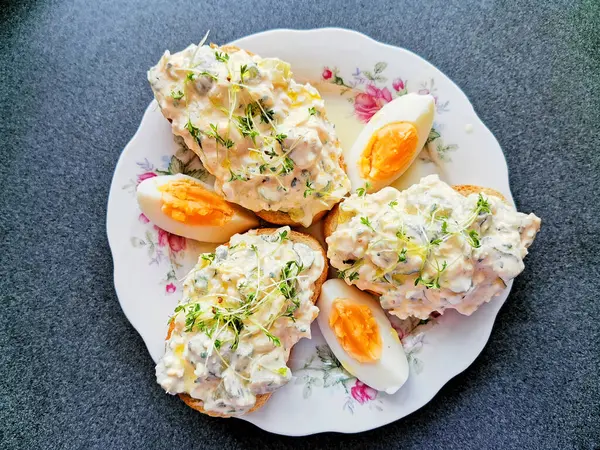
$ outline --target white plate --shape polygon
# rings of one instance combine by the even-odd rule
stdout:
[[[444,136],[429,143],[429,151],[437,161],[442,177],[452,184],[474,184],[495,188],[511,200],[506,162],[498,142],[477,116],[463,92],[434,66],[409,51],[377,42],[359,33],[341,29],[321,29],[307,31],[277,30],[256,34],[233,43],[264,57],[277,57],[290,62],[296,78],[313,80],[323,87],[330,83],[354,88],[342,94],[347,100],[347,116],[367,120],[369,115],[393,97],[409,92],[431,93],[437,99],[434,129]],[[395,396],[378,393],[345,373],[330,353],[314,322],[312,340],[302,340],[295,348],[290,363],[295,379],[274,394],[265,407],[242,418],[268,431],[286,435],[303,435],[329,431],[352,433],[372,429],[402,418],[429,402],[446,382],[469,366],[482,350],[491,332],[494,320],[510,289],[510,284],[504,293],[469,317],[452,312],[413,331],[403,339],[411,365],[410,379]],[[113,256],[115,288],[125,314],[144,340],[153,359],[157,361],[163,353],[167,321],[177,302],[181,287],[180,280],[192,266],[201,251],[211,251],[214,245],[198,243],[164,233],[145,221],[136,204],[134,193],[138,180],[166,171],[190,171],[198,167],[195,157],[181,148],[173,139],[169,126],[153,101],[146,111],[138,130],[121,155],[114,174],[108,203],[107,232]],[[400,184],[410,184],[415,173],[404,176]]]

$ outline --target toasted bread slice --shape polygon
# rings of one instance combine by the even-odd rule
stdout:
[[[455,185],[451,187],[464,196],[469,196],[467,195],[482,193],[500,198],[502,201],[507,202],[506,198],[499,192],[491,188],[483,187],[472,185]],[[325,239],[331,235],[335,230],[337,228],[339,215],[339,204],[337,204],[329,213],[323,222],[323,230]]]
[[[317,239],[307,234],[291,230],[288,238],[295,243],[302,243],[321,253],[323,257],[324,263],[323,271],[314,284],[314,291],[311,300],[315,304],[319,296],[322,285],[326,281],[329,267],[326,252]],[[181,400],[190,407],[204,414],[214,417],[218,417],[227,418],[232,416],[205,410],[202,400],[196,399],[187,394],[178,394]],[[261,394],[256,396],[256,403],[248,412],[252,412],[258,409],[264,405],[270,397],[271,393]],[[255,231],[257,235],[272,234],[278,230],[271,228],[264,228],[263,229],[251,230],[250,232]],[[175,326],[175,322],[171,322],[166,335],[166,341],[170,338]]]
[[[302,226],[300,223],[293,221],[287,213],[279,211],[270,211],[262,210],[255,213],[256,215],[267,222],[274,224],[281,225],[288,225],[293,227]],[[313,218],[312,224],[320,220],[329,212],[325,210],[316,214]]]

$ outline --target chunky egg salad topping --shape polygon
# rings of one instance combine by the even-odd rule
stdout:
[[[468,316],[482,304],[501,292],[509,282],[524,269],[523,259],[540,226],[540,219],[533,214],[526,215],[518,212],[498,197],[472,194],[465,197],[440,180],[437,175],[430,175],[401,193],[390,186],[374,194],[366,194],[363,188],[340,204],[339,223],[334,233],[327,238],[329,260],[347,283],[379,294],[382,306],[401,319],[412,315],[425,320],[433,310],[441,313],[451,307]]]
[[[284,227],[271,234],[258,235],[253,231],[232,236],[229,246],[219,246],[214,254],[202,254],[198,263],[185,280],[183,297],[172,318],[172,330],[166,344],[166,353],[156,366],[157,382],[170,394],[185,393],[202,401],[205,410],[228,415],[242,415],[255,405],[257,395],[271,392],[290,381],[291,373],[286,364],[291,347],[302,337],[310,337],[310,325],[319,312],[311,300],[314,292],[314,284],[323,271],[325,263],[323,255],[302,243],[294,243],[289,239],[289,227]]]
[[[254,211],[268,210],[286,212],[295,221],[308,227],[317,213],[330,209],[349,191],[350,183],[340,164],[342,152],[332,123],[327,120],[323,101],[316,89],[309,84],[298,84],[291,77],[290,65],[278,59],[264,58],[226,47],[222,48],[192,45],[184,50],[172,55],[167,51],[156,66],[149,70],[148,78],[163,113],[172,123],[173,133],[184,138],[187,145],[198,154],[207,170],[216,177],[215,189],[223,194],[226,199]]]

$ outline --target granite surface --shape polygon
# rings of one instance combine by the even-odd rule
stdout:
[[[518,1],[313,1],[101,1],[50,1],[0,2],[0,261],[0,448],[232,448],[579,449],[600,449],[600,238],[600,155],[596,133],[600,124],[600,4],[599,0],[534,2]],[[132,136],[152,95],[144,75],[165,48],[178,49],[198,40],[208,28],[214,41],[225,42],[262,30],[281,27],[308,28],[338,26],[358,30],[384,42],[408,48],[435,64],[463,89],[506,152],[514,196],[520,210],[533,211],[544,220],[543,229],[480,357],[463,373],[450,381],[428,405],[401,421],[358,435],[325,434],[303,438],[276,437],[240,420],[216,420],[196,413],[175,398],[163,394],[155,381],[153,363],[141,339],[122,313],[112,285],[112,262],[105,231],[106,202],[112,173],[121,150]]]

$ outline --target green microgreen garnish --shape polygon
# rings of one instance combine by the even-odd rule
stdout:
[[[201,148],[202,148],[201,139],[201,133],[200,129],[192,124],[190,119],[188,117],[188,120],[185,126],[186,129],[195,140],[200,147]]]
[[[226,63],[229,61],[229,56],[228,54],[223,52],[215,51],[215,56],[216,60],[221,62]]]
[[[470,245],[475,248],[480,248],[481,246],[479,235],[476,230],[470,230],[468,233],[468,239],[467,239]]]
[[[263,109],[261,112],[261,122],[264,123],[269,123],[273,121],[274,119],[274,113],[273,109]]]
[[[366,182],[364,186],[365,187],[358,188],[356,191],[358,196],[360,197],[364,197],[367,193],[368,190],[372,187],[371,184],[372,183]]]
[[[447,220],[443,220],[442,223],[441,228],[441,232],[444,234],[448,234],[448,225]]]
[[[361,223],[366,226],[373,231],[375,231],[368,217],[361,217],[360,220]]]
[[[248,115],[244,116],[236,116],[237,122],[237,126],[242,136],[246,137],[250,137],[254,144],[257,136],[259,136],[259,131],[254,128],[254,123],[251,116]]]
[[[406,256],[407,252],[407,249],[405,248],[403,248],[399,254],[398,257],[398,262],[406,262],[407,258]]]
[[[243,83],[244,81],[244,77],[249,71],[248,66],[245,64],[240,66],[240,82]]]
[[[226,139],[221,136],[218,132],[217,126],[214,124],[210,124],[210,130],[208,131],[204,131],[204,134],[215,139],[217,143],[221,144],[224,148],[230,149],[233,147],[234,143],[231,139]]]
[[[178,92],[172,91],[171,92],[171,97],[176,100],[183,98],[184,94],[181,90],[176,91]]]
[[[483,197],[481,193],[480,192],[476,206],[475,213],[476,215],[485,214],[491,214],[491,211],[489,202]]]
[[[442,273],[446,270],[447,266],[447,262],[445,260],[440,268],[436,260],[436,276],[431,280],[427,280],[423,278],[422,274],[419,275],[417,279],[415,279],[414,285],[416,286],[420,284],[424,286],[429,289],[440,289],[440,278]]]
[[[358,272],[352,272],[348,277],[348,278],[350,281],[354,281],[358,279],[359,277],[359,276]]]
[[[278,133],[280,134],[276,134],[275,138],[279,143],[283,148],[283,142],[287,137],[287,135],[283,133]]]
[[[216,256],[215,253],[206,253],[201,255],[201,259],[210,263],[212,263],[214,260]]]
[[[233,172],[233,170],[229,169],[230,173],[230,177],[228,181],[230,182],[235,181],[247,181],[247,177],[246,179],[242,174]]]
[[[313,183],[309,180],[311,179],[307,179],[306,184],[305,183],[306,188],[304,192],[304,198],[307,198],[308,195],[312,195],[315,191]]]
[[[282,166],[280,173],[281,175],[285,175],[293,171],[294,167],[294,161],[289,157],[287,156],[283,159]]]
[[[218,78],[216,75],[215,75],[207,71],[202,71],[200,72],[189,72],[186,76],[186,81],[194,81],[199,76],[206,76],[217,82]]]
[[[308,108],[309,116],[315,115],[317,113],[315,109],[315,107],[310,107]]]
[[[278,347],[279,346],[281,346],[281,343],[279,339],[271,333],[265,329],[263,329],[263,330],[265,334],[274,345]]]

